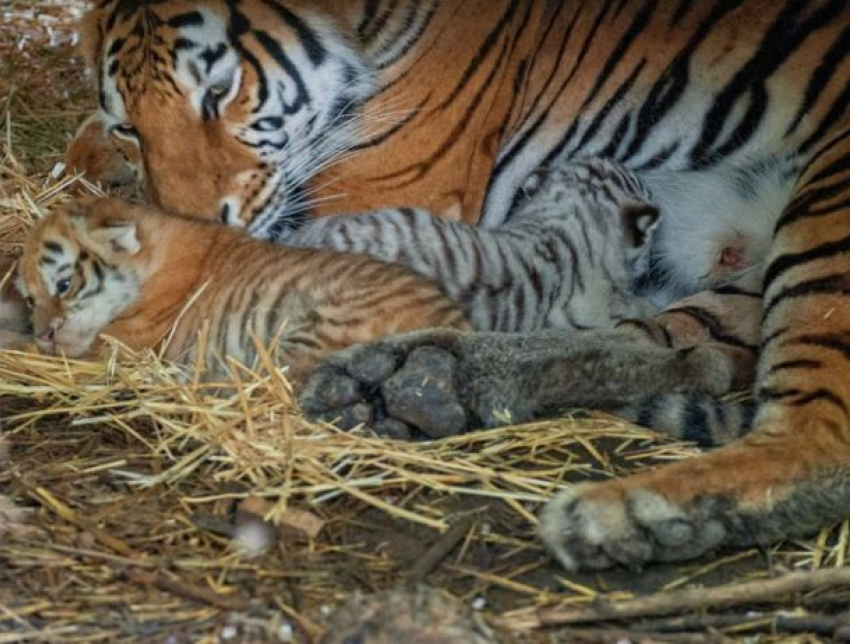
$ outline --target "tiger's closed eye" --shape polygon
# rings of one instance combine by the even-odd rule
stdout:
[[[110,133],[120,139],[134,142],[138,142],[138,132],[131,124],[125,123],[115,125],[110,129]]]
[[[232,79],[225,79],[214,84],[210,87],[208,91],[211,96],[215,98],[219,98],[222,97],[228,93],[231,87]]]
[[[225,99],[230,93],[233,87],[234,77],[231,76],[217,81],[211,85],[204,95],[203,102],[204,118],[219,118],[219,111]]]

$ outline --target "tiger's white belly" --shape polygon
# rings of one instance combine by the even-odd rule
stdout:
[[[662,170],[638,174],[652,193],[652,199],[662,210],[662,222],[654,238],[653,256],[662,274],[661,290],[653,293],[653,301],[662,307],[681,297],[722,284],[733,284],[759,290],[776,222],[789,201],[797,179],[797,172],[791,163],[771,159],[739,166],[680,172]]]

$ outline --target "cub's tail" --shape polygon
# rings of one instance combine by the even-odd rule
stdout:
[[[725,400],[698,393],[664,393],[650,396],[636,403],[613,410],[613,413],[634,423],[685,440],[692,441],[703,447],[715,447],[729,443],[747,434],[752,428],[757,406],[755,400]]]

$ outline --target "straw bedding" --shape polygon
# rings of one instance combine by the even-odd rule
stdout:
[[[732,608],[723,613],[691,611],[690,623],[640,621],[521,632],[530,607],[589,605],[693,585],[766,578],[782,570],[840,567],[847,556],[850,528],[846,522],[805,543],[723,555],[684,566],[568,577],[553,564],[534,537],[536,508],[563,483],[615,475],[693,455],[695,450],[605,417],[587,415],[466,435],[440,442],[410,443],[379,440],[366,431],[342,432],[330,425],[311,423],[298,414],[285,373],[269,355],[252,369],[234,367],[231,381],[210,389],[151,353],[135,354],[113,344],[98,361],[76,361],[24,352],[0,352],[0,493],[0,642],[180,642],[344,640],[342,633],[360,634],[362,641],[689,641],[696,636],[720,640],[758,631],[767,642],[797,631],[839,633],[835,607],[847,606],[842,590],[782,596],[783,628],[774,604]],[[0,107],[0,253],[15,256],[28,225],[75,192],[97,192],[81,180],[53,172],[69,135],[91,105],[80,62],[71,54],[76,3],[0,2]]]

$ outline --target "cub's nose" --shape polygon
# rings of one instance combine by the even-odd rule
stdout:
[[[38,335],[38,339],[46,343],[54,343],[56,338],[56,333],[61,329],[65,322],[65,318],[55,318],[48,324],[47,328]]]

